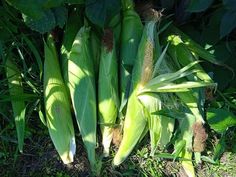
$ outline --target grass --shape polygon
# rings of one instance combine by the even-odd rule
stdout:
[[[198,176],[201,177],[234,177],[236,173],[236,168],[235,170],[236,164],[236,158],[235,153],[229,152],[225,152],[221,158],[220,160],[220,164],[218,165],[214,165],[206,163],[201,168],[198,172]]]
[[[78,133],[78,129],[76,130],[77,150],[75,160],[72,164],[64,165],[60,159],[51,141],[46,127],[42,124],[37,116],[35,111],[28,120],[26,140],[23,154],[18,153],[16,141],[16,134],[13,122],[3,129],[1,129],[1,133],[4,130],[4,132],[0,134],[1,141],[0,142],[0,177],[17,176],[25,177],[28,176],[40,177],[38,176],[55,177],[65,177],[74,176],[89,177],[90,172],[89,169],[89,163],[86,156],[85,150],[83,147],[81,138]],[[115,168],[111,166],[112,158],[114,155],[117,148],[113,146],[110,158],[103,159],[102,175],[100,176],[109,177],[173,177],[177,176],[186,177],[179,163],[171,160],[165,160],[155,157],[149,157],[150,149],[150,145],[148,144],[149,138],[146,136],[133,152],[127,161],[126,161],[120,166]],[[197,177],[233,177],[236,173],[236,159],[235,150],[228,141],[226,151],[221,158],[219,166],[208,163],[204,163],[197,167],[196,166]],[[234,128],[231,130],[228,136],[235,138]],[[207,147],[207,151],[210,157],[212,154],[211,147]],[[208,142],[208,144],[213,144],[213,142]]]

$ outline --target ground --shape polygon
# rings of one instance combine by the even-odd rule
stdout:
[[[79,135],[78,129],[76,134],[77,138],[77,149],[75,158],[73,163],[68,165],[63,164],[53,146],[46,129],[39,120],[28,120],[39,126],[36,126],[28,129],[29,132],[27,136],[24,148],[24,153],[22,154],[18,153],[16,146],[16,137],[10,138],[6,136],[4,140],[1,142],[0,165],[0,177],[9,177],[13,176],[28,177],[28,176],[39,177],[43,176],[48,177],[64,177],[79,176],[83,177],[90,176],[89,163]],[[128,160],[120,166],[115,168],[111,166],[112,158],[116,150],[116,147],[112,147],[111,157],[103,160],[103,166],[101,172],[101,176],[108,177],[151,177],[161,177],[165,176],[170,177],[184,177],[186,176],[180,164],[171,160],[165,160],[155,157],[150,157],[148,154],[149,150],[148,137],[146,137],[133,152]],[[236,158],[235,153],[232,148],[234,147],[232,142],[235,137],[233,133],[228,135],[231,137],[228,147],[221,158],[220,165],[215,165],[208,163],[203,163],[197,166],[196,169],[197,176],[202,177],[236,177]],[[213,151],[212,150],[205,151],[205,155],[211,156]],[[215,143],[208,141],[208,148],[211,143]],[[2,133],[1,138],[4,137]]]

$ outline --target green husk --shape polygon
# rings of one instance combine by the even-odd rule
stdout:
[[[153,72],[153,64],[154,44],[155,36],[154,38],[155,24],[157,24],[153,21],[149,21],[145,26],[142,37],[139,47],[136,61],[134,67],[132,75],[131,87],[130,96],[128,101],[127,110],[125,118],[124,125],[123,138],[117,153],[114,158],[113,164],[118,165],[126,159],[142,136],[147,124],[147,118],[144,113],[144,106],[140,102],[137,95],[138,91],[151,79]]]
[[[167,36],[172,35],[170,34],[178,35],[186,46],[187,46],[189,50],[196,54],[198,56],[214,64],[220,64],[216,59],[216,57],[212,54],[206,50],[204,48],[194,41],[187,35],[179,29],[173,25],[170,25],[168,29],[166,31]]]
[[[20,99],[16,99],[18,100],[13,100],[11,101],[15,123],[17,133],[18,145],[19,150],[22,154],[23,150],[24,141],[25,123],[25,113],[26,107],[25,102]],[[6,75],[8,80],[8,84],[10,96],[22,95],[24,93],[22,85],[22,81],[21,77],[20,72],[16,65],[12,60],[11,55],[6,57]]]
[[[90,28],[83,26],[79,31],[76,36],[74,41],[69,55],[68,68],[68,73],[69,87],[72,103],[76,118],[85,147],[87,151],[89,161],[93,172],[96,173],[98,172],[96,156],[95,152],[96,144],[96,126],[97,122],[96,105],[96,94],[94,73],[94,69],[93,60],[89,44],[90,34]]]
[[[44,44],[45,59],[44,64],[44,96],[45,108],[48,130],[49,128],[49,133],[54,145],[60,156],[62,160],[65,164],[73,162],[73,158],[75,153],[76,147],[75,142],[74,129],[70,109],[70,104],[65,85],[62,78],[58,58],[55,46],[51,35],[50,34],[46,42]]]
[[[161,116],[159,115],[152,114],[152,112],[155,112],[161,110],[162,103],[158,95],[157,94],[149,93],[148,95],[148,93],[138,97],[140,101],[143,105],[145,107],[144,112],[145,116],[147,119],[149,132],[150,136],[151,146],[151,155],[153,156],[157,148],[161,135],[162,128],[161,125]]]
[[[188,177],[195,177],[195,172],[194,167],[192,161],[193,146],[192,148],[193,140],[192,142],[193,135],[193,131],[192,127],[196,121],[194,116],[192,114],[186,113],[185,112],[185,117],[179,121],[180,125],[179,128],[180,133],[176,142],[175,147],[175,151],[177,151],[178,143],[184,140],[185,140],[186,143],[183,149],[181,149],[180,157],[184,159],[180,161]]]
[[[135,11],[134,8],[134,4],[132,0],[128,0],[128,1],[123,0],[122,3],[123,17],[121,31],[121,43],[120,60],[121,58],[120,65],[120,89],[121,103],[120,112],[126,113],[125,112],[125,110],[123,110],[127,103],[127,99],[129,95],[131,77],[133,66],[135,62],[134,62],[136,58],[140,40],[141,40],[143,30],[143,26],[141,20],[139,16]]]
[[[118,90],[118,68],[116,52],[115,44],[115,40],[111,31],[107,30],[104,35],[101,49],[101,53],[99,73],[98,91],[99,113],[99,121],[102,134],[102,143],[104,150],[104,155],[106,158],[109,154],[109,149],[113,134],[113,126],[115,123],[117,117],[119,105]]]
[[[171,35],[169,37],[168,35],[168,40],[170,43],[168,50],[168,52],[172,58],[173,58],[179,62],[182,67],[186,66],[187,65],[192,62],[197,61],[196,57],[195,57],[183,42],[180,37],[181,36]],[[198,64],[193,67],[199,71],[197,73],[196,71],[196,76],[200,79],[206,82],[213,82],[209,75],[207,74],[199,64]]]
[[[95,78],[96,80],[98,79],[99,69],[100,58],[101,52],[101,41],[99,37],[97,32],[93,30],[91,30],[91,35],[90,39],[91,49],[93,59],[94,67]]]

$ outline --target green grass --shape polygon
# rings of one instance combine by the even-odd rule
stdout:
[[[225,152],[221,158],[220,160],[220,164],[218,165],[216,165],[205,163],[199,171],[197,169],[197,173],[199,177],[207,177],[205,176],[214,177],[234,177],[236,174],[236,157],[235,153],[229,152]]]
[[[10,127],[8,127],[4,134],[1,135],[0,158],[0,177],[17,176],[45,176],[49,177],[53,176],[57,177],[78,176],[85,177],[90,175],[89,167],[89,163],[86,156],[85,150],[83,147],[81,138],[78,133],[78,129],[76,130],[77,150],[75,160],[72,164],[64,165],[61,161],[49,137],[47,130],[34,113],[29,120],[30,126],[28,130],[29,132],[25,144],[25,150],[23,154],[19,154],[17,150],[16,137],[14,130],[14,124]],[[184,174],[180,164],[171,160],[166,160],[155,157],[149,157],[150,150],[150,146],[148,143],[149,139],[147,136],[137,147],[126,161],[118,167],[112,167],[111,162],[117,148],[113,146],[112,150],[111,157],[103,159],[103,164],[101,176],[108,177],[168,177],[183,176]],[[224,153],[220,160],[220,165],[215,165],[205,162],[196,168],[197,175],[200,177],[223,177],[221,176],[230,177],[236,176],[236,156],[230,146],[227,146],[227,152]],[[212,154],[211,147],[207,147],[209,155],[210,157]],[[99,153],[103,152],[98,149]],[[8,137],[6,133],[10,133]],[[6,139],[2,138],[6,136]]]

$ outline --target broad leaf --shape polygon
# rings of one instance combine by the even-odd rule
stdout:
[[[55,7],[57,7],[61,6],[64,2],[64,0],[46,0],[46,1],[43,5],[43,7],[47,9]]]
[[[206,45],[207,44],[213,45],[217,43],[220,39],[220,25],[223,14],[224,16],[225,10],[222,8],[220,8],[211,13],[208,24],[206,24],[202,30],[202,36],[198,38],[201,39],[202,44]]]
[[[36,19],[34,19],[29,16],[23,14],[23,17],[24,21],[26,24],[28,26],[33,30],[37,31],[43,34],[44,33],[49,32],[58,25],[61,29],[63,27],[66,22],[68,14],[67,9],[64,7],[56,7],[58,8],[54,8],[44,11],[44,16],[43,14],[42,18]]]
[[[228,9],[231,9],[236,10],[236,1],[234,0],[223,0],[223,2],[224,6]]]
[[[212,129],[219,133],[222,133],[226,131],[228,127],[236,126],[236,116],[232,113],[225,109],[219,109],[211,108],[213,109],[209,109],[207,113],[207,119],[209,124]]]
[[[51,10],[53,11],[56,22],[56,26],[59,26],[60,28],[64,28],[63,27],[65,24],[67,20],[68,16],[68,12],[67,8],[63,7],[58,7]]]
[[[32,17],[30,18],[38,19],[43,18],[44,14],[45,16],[44,11],[42,6],[44,2],[45,4],[45,0],[35,0],[37,1],[31,0],[7,0],[8,3],[14,7],[19,10],[26,15]]]
[[[229,34],[236,26],[236,10],[232,11],[234,10],[229,10],[231,11],[227,11],[223,16],[221,20],[220,31],[220,37],[222,38]]]
[[[85,2],[85,0],[63,0],[66,2],[64,3],[75,4],[84,4]]]
[[[46,11],[43,15],[42,18],[41,18],[37,20],[31,18],[31,17],[24,15],[23,16],[24,21],[26,24],[28,26],[33,30],[37,31],[41,33],[45,33],[53,29],[56,25],[56,21],[54,15],[54,13],[50,10]]]
[[[200,12],[205,10],[212,4],[214,0],[191,0],[187,8],[187,11],[192,12]]]
[[[86,0],[86,15],[92,23],[93,23],[101,27],[104,27],[109,20],[118,13],[119,13],[121,7],[120,6],[120,1],[118,0]]]
[[[168,9],[168,10],[173,8],[175,1],[176,0],[161,0],[161,6],[166,9]]]
[[[105,23],[106,17],[106,11],[105,2],[104,4],[103,0],[87,0],[86,3],[86,14],[90,21],[91,19],[92,23],[96,24],[101,27],[103,27]]]

